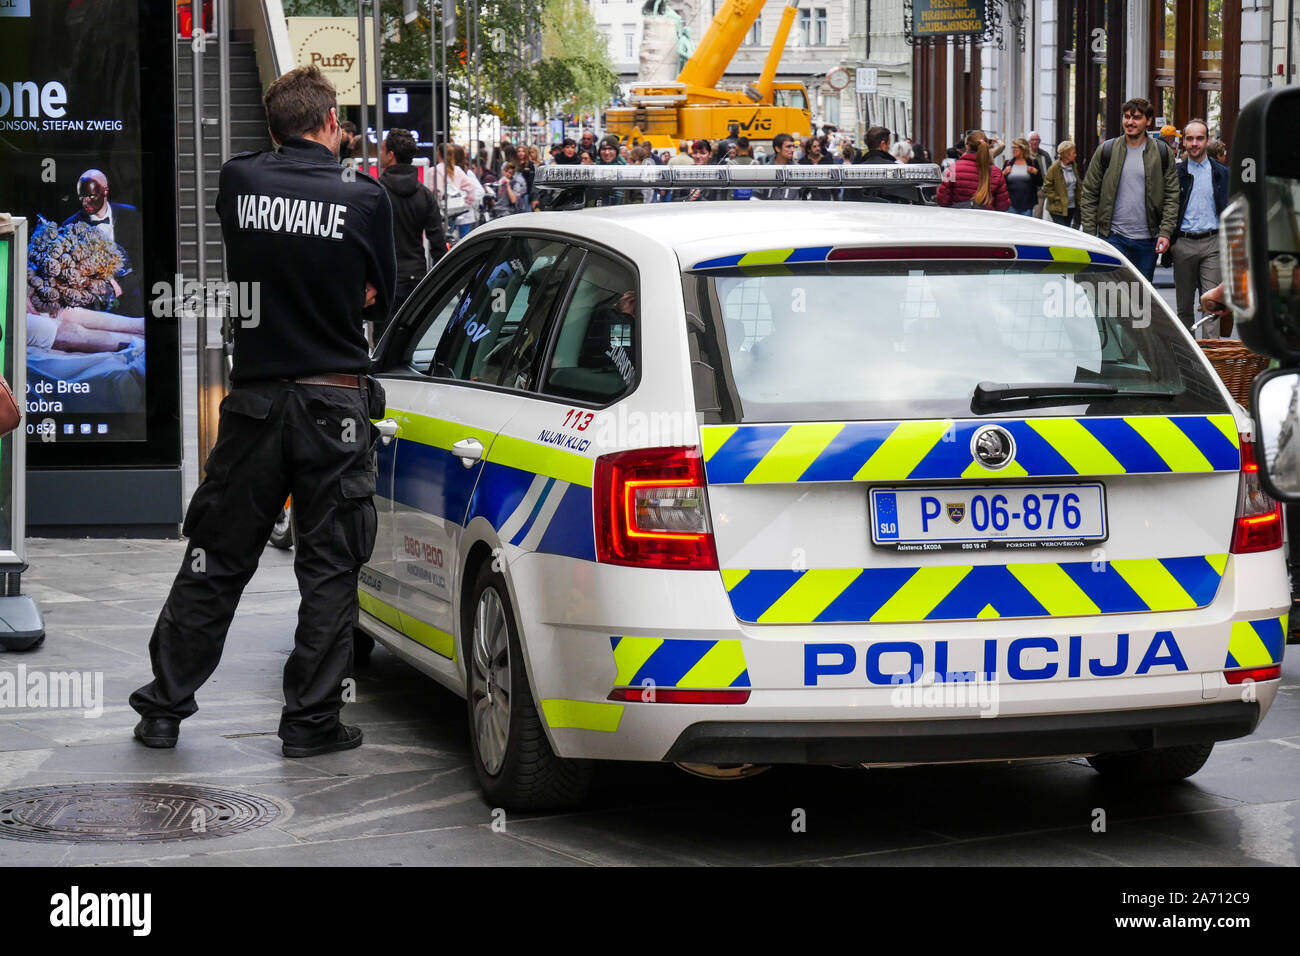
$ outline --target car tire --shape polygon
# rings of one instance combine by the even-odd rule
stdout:
[[[1177,746],[1122,754],[1104,754],[1087,757],[1089,764],[1104,777],[1124,782],[1149,782],[1174,781],[1190,777],[1201,769],[1211,754],[1214,744],[1206,744]]]
[[[356,628],[353,635],[354,645],[354,666],[359,667],[365,667],[369,665],[373,651],[376,645],[375,639],[370,635],[360,628]]]
[[[486,562],[480,568],[467,595],[463,623],[466,676],[466,697],[471,748],[475,769],[486,799],[494,806],[513,811],[550,811],[573,808],[583,801],[589,789],[593,771],[590,762],[559,758],[552,750],[529,685],[514,616],[504,578]],[[503,686],[509,689],[504,696],[500,693]]]

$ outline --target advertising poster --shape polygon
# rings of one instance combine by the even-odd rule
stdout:
[[[64,443],[145,441],[147,437],[143,205],[146,201],[141,161],[142,137],[148,134],[142,118],[137,38],[139,9],[136,0],[33,0],[0,13],[5,54],[0,59],[0,209],[28,218],[26,333],[27,384],[25,397],[27,440]]]
[[[0,235],[0,371],[8,382],[13,382],[13,359],[16,351],[11,337],[10,318],[12,314],[14,289],[11,280],[12,262],[21,255],[21,251],[14,249],[13,232]],[[13,444],[18,433],[14,432],[0,438],[0,552],[12,550],[13,493],[11,471],[11,463],[13,459]]]

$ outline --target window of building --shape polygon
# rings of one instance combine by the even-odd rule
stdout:
[[[634,49],[635,35],[634,31],[628,31],[625,29],[624,37],[625,43],[624,55],[625,59],[632,59],[635,53]]]
[[[1156,43],[1154,60],[1156,99],[1153,103],[1157,116],[1171,122],[1176,116],[1176,107],[1174,94],[1177,39],[1177,6],[1175,0],[1156,0],[1153,13],[1155,24],[1154,38]]]
[[[841,122],[841,100],[838,92],[827,93],[824,98],[823,105],[823,123],[833,125],[838,127]]]
[[[1119,108],[1129,93],[1124,83],[1125,45],[1129,39],[1122,30],[1110,29],[1116,18],[1123,22],[1123,6],[1115,0],[1062,0],[1058,9],[1057,48],[1060,59],[1056,87],[1056,131],[1059,139],[1071,139],[1077,144],[1080,157],[1089,157],[1101,141],[1122,132]],[[1152,0],[1153,5],[1159,5],[1164,0]]]
[[[799,14],[799,25],[801,45],[806,46],[811,45],[812,31],[812,11],[809,9],[800,9]]]
[[[1206,118],[1212,136],[1221,138],[1232,131],[1223,129],[1224,118],[1230,122],[1238,107],[1239,89],[1235,78],[1240,75],[1242,9],[1240,4],[1225,3],[1221,0],[1152,0],[1149,95],[1158,116],[1165,123],[1180,127],[1193,117]]]
[[[814,37],[813,44],[823,46],[828,44],[828,20],[826,8],[815,8],[813,17],[814,23]]]
[[[743,45],[761,45],[762,41],[762,18],[760,14],[751,27],[749,32],[743,42]]]

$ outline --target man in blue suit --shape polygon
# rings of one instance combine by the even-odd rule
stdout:
[[[1178,224],[1171,253],[1178,317],[1190,330],[1194,320],[1193,310],[1198,288],[1202,294],[1214,288],[1222,281],[1217,218],[1228,201],[1229,169],[1207,156],[1208,128],[1204,120],[1192,119],[1184,125],[1183,140],[1188,157],[1177,165],[1180,190]],[[1231,319],[1225,322],[1226,328],[1212,327],[1208,338],[1230,333]]]

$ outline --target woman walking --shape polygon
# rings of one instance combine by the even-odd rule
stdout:
[[[537,209],[537,202],[534,195],[534,183],[538,159],[536,147],[520,145],[516,150],[517,159],[516,164],[516,170],[524,177],[529,208]]]
[[[937,191],[936,200],[939,205],[957,208],[975,208],[1005,211],[1010,208],[1011,202],[1001,171],[993,165],[987,138],[981,130],[971,130],[965,141],[966,152],[947,169]]]
[[[1044,190],[1048,212],[1057,224],[1079,229],[1080,217],[1078,199],[1080,178],[1077,161],[1077,150],[1073,141],[1060,142],[1057,152],[1058,158],[1049,169],[1044,180]]]
[[[1036,202],[1038,190],[1044,181],[1043,172],[1030,161],[1031,151],[1028,141],[1019,137],[1012,144],[1013,158],[1004,165],[1003,172],[1011,202],[1010,212],[1031,218]]]

